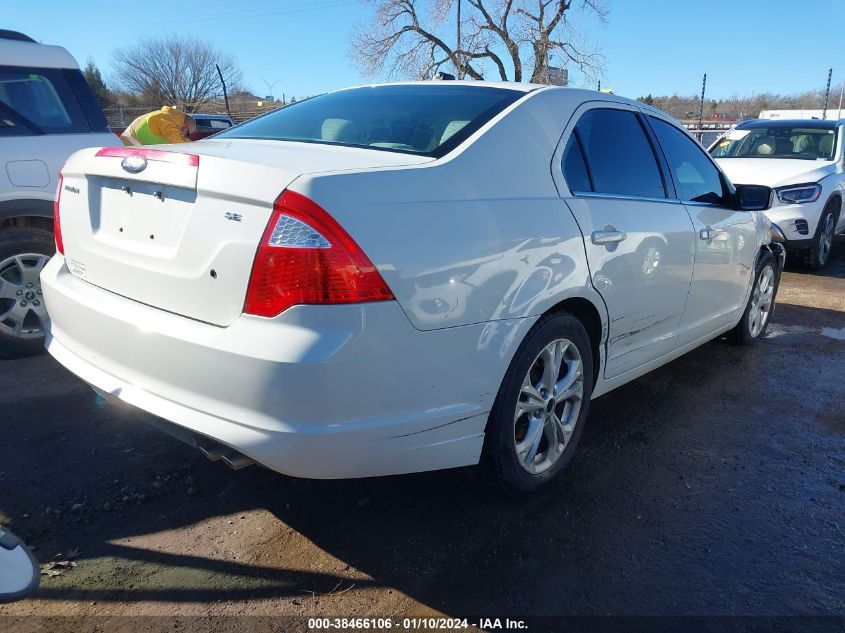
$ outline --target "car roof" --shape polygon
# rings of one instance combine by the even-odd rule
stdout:
[[[390,82],[359,85],[337,90],[348,90],[371,87],[392,86],[427,86],[464,88],[497,89],[520,92],[527,94],[535,92],[555,92],[572,97],[583,102],[590,101],[604,101],[635,106],[642,109],[648,113],[657,115],[675,121],[671,116],[657,108],[641,102],[617,95],[593,90],[573,87],[520,82],[471,80],[425,80],[417,81]]]
[[[61,46],[46,45],[35,42],[16,39],[0,38],[0,59],[4,65],[10,66],[44,68],[78,69],[79,67],[76,61],[68,51]]]
[[[20,32],[11,30],[4,29],[0,29],[0,39],[6,39],[19,41],[36,42],[32,38]]]
[[[757,120],[746,121],[737,125],[737,129],[761,129],[777,127],[801,127],[813,129],[818,129],[833,130],[838,125],[844,124],[842,120],[802,119],[755,119]]]
[[[535,84],[516,82],[494,81],[460,80],[421,80],[419,81],[409,81],[387,82],[368,84],[363,84],[342,88],[339,90],[347,90],[359,88],[394,86],[427,86],[450,87],[496,88],[527,93],[546,86]]]

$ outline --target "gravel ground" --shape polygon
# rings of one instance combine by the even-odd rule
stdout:
[[[87,387],[47,356],[0,363],[0,521],[33,544],[41,563],[54,563],[35,598],[0,608],[4,616],[84,616],[109,630],[122,622],[107,616],[167,615],[188,618],[166,630],[187,630],[204,622],[190,617],[226,615],[485,615],[845,616],[845,244],[840,243],[830,266],[820,275],[789,267],[781,285],[779,305],[767,339],[751,350],[715,341],[596,401],[579,450],[561,480],[527,501],[500,500],[481,486],[473,469],[367,480],[326,482],[294,480],[256,467],[236,472],[105,405]],[[81,621],[60,617],[41,630],[76,632]],[[35,618],[4,621],[21,627]]]

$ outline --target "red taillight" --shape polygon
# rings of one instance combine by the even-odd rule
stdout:
[[[295,192],[284,191],[275,202],[274,210],[260,243],[253,266],[244,308],[245,313],[267,317],[275,316],[293,305],[306,304],[333,304],[393,300],[393,295],[372,263],[345,230],[324,210],[309,199]]]
[[[107,147],[99,150],[96,154],[97,157],[111,157],[124,158],[132,156],[140,156],[150,161],[154,161],[171,163],[197,167],[199,164],[199,156],[194,154],[189,154],[163,150],[129,147]]]
[[[60,201],[63,184],[63,176],[60,172],[59,176],[58,187],[54,203],[54,234],[57,251],[64,256],[64,249],[61,229],[60,216]]]

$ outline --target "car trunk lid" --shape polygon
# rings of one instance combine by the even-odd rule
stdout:
[[[414,156],[355,149],[245,141],[207,142],[176,148],[112,148],[79,152],[65,166],[60,208],[66,261],[72,274],[109,291],[164,310],[220,326],[230,325],[242,312],[255,253],[278,195],[303,173],[369,168],[425,161]]]

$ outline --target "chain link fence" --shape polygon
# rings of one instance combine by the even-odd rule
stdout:
[[[238,123],[285,106],[281,101],[268,101],[258,102],[254,101],[242,102],[230,100],[229,108],[233,119]],[[127,127],[135,118],[148,113],[156,109],[151,107],[113,107],[104,109],[107,120],[113,130],[121,130]],[[200,114],[227,114],[226,107],[222,101],[218,102],[214,101],[200,108],[196,113]]]

